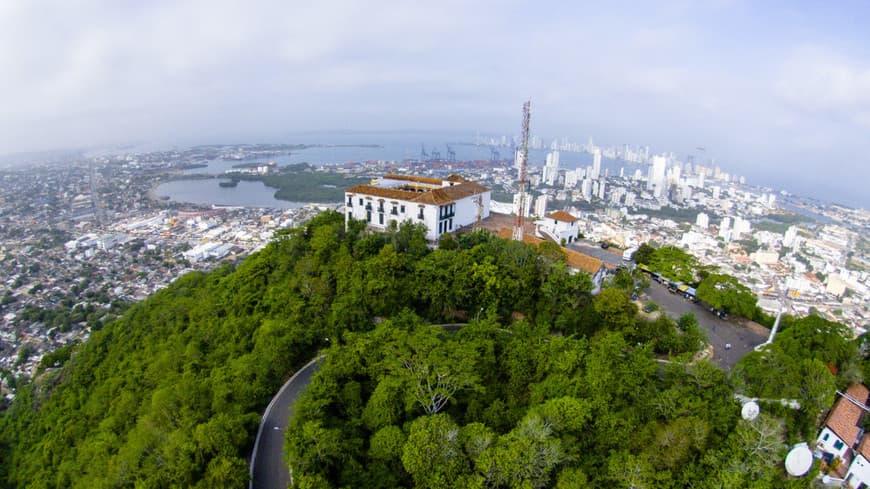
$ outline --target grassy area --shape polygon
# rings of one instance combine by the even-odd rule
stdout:
[[[774,233],[784,234],[787,230],[790,225],[779,222],[767,220],[761,220],[753,223],[754,230],[759,231],[766,231]]]
[[[805,223],[815,222],[815,220],[807,216],[801,214],[790,212],[784,212],[780,213],[773,213],[765,215],[762,219],[766,219],[778,222],[786,225],[787,226]]]
[[[268,175],[237,175],[232,178],[243,180],[262,181],[266,186],[277,189],[275,193],[275,198],[280,200],[300,202],[334,203],[343,201],[345,189],[355,185],[369,183],[370,179],[366,178],[347,177],[338,173],[314,171],[308,164],[299,164],[282,168],[280,173]]]

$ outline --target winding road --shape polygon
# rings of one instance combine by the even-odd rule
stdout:
[[[291,476],[284,460],[284,435],[289,419],[293,414],[293,406],[310,382],[312,377],[325,357],[321,355],[311,361],[295,373],[282,387],[267,407],[257,435],[250,463],[250,480],[249,489],[286,489],[291,480]],[[688,312],[694,313],[701,327],[706,331],[708,338],[714,349],[713,361],[724,369],[730,370],[739,359],[765,340],[765,336],[749,329],[718,318],[701,306],[683,299],[679,295],[669,293],[666,287],[655,282],[643,293],[655,302],[673,318]],[[436,325],[450,332],[460,328],[462,324]],[[731,348],[724,348],[727,343]]]
[[[289,471],[283,458],[284,435],[289,419],[293,416],[292,407],[310,382],[313,375],[318,369],[324,356],[319,356],[298,370],[281,388],[266,409],[259,429],[252,454],[250,465],[250,478],[249,489],[286,489],[291,479]]]

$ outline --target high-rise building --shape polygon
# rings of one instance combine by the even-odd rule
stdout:
[[[534,215],[540,217],[544,217],[546,214],[548,199],[548,194],[542,194],[535,199],[534,206]]]
[[[523,216],[529,216],[531,211],[532,205],[532,200],[527,194],[524,200],[524,205]],[[513,211],[515,215],[519,215],[520,209],[520,194],[514,194],[513,201]]]
[[[723,238],[726,242],[730,241],[731,237],[731,228],[730,230],[731,221],[730,217],[724,217],[721,222],[718,233],[719,237]]]
[[[590,200],[592,193],[592,180],[588,178],[584,178],[581,184],[581,191],[582,195],[585,200]]]
[[[596,179],[600,178],[601,172],[601,158],[602,156],[601,151],[598,147],[593,150],[593,161],[591,178]]]
[[[784,238],[782,242],[783,246],[788,247],[792,247],[795,245],[798,232],[798,228],[795,226],[790,226],[785,233]]]
[[[543,171],[543,177],[544,183],[550,186],[553,186],[558,178],[559,160],[560,155],[558,151],[553,151],[547,154],[545,165]]]
[[[655,193],[658,197],[663,190],[665,179],[667,164],[667,159],[663,156],[654,156],[652,164],[649,171],[647,186],[648,189],[656,189]]]
[[[747,235],[751,233],[751,222],[738,216],[734,218],[733,229],[731,239],[738,240]]]
[[[628,192],[625,196],[625,201],[624,203],[626,207],[633,207],[635,204],[636,194],[632,192]]]
[[[713,188],[712,186],[712,198],[717,201],[720,197],[721,189],[722,188],[718,186],[714,186]]]
[[[705,213],[702,212],[697,215],[696,221],[696,225],[701,228],[706,230],[708,228],[709,224],[709,216]]]
[[[598,192],[597,194],[599,199],[600,199],[604,200],[605,196],[605,191],[606,181],[602,179],[599,183]]]
[[[573,189],[576,185],[578,181],[578,170],[570,170],[565,172],[565,184],[564,189]]]

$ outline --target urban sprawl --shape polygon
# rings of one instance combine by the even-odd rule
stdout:
[[[142,299],[186,273],[237,260],[267,245],[277,230],[295,226],[325,208],[344,210],[344,202],[307,204],[293,209],[200,206],[166,200],[154,193],[160,182],[191,177],[185,172],[218,160],[250,162],[236,171],[249,180],[285,170],[269,161],[291,150],[280,145],[200,146],[184,150],[69,157],[0,170],[0,389],[7,399],[13,398],[17,381],[35,374],[45,356],[88,338],[89,333],[123,312],[128,305]],[[533,136],[530,147],[550,150],[544,161],[529,161],[529,186],[524,211],[532,220],[561,209],[576,218],[581,239],[571,247],[605,246],[627,256],[642,243],[680,246],[700,261],[736,278],[758,296],[760,307],[773,316],[781,310],[798,315],[814,312],[849,326],[858,334],[865,331],[870,300],[868,246],[869,212],[827,204],[748,184],[745,179],[725,172],[707,158],[678,158],[671,154],[652,155],[648,147],[603,147],[560,140],[548,145]],[[516,191],[517,174],[511,138],[477,138],[470,144],[490,146],[491,159],[461,162],[448,147],[447,157],[425,154],[414,160],[343,162],[309,167],[306,171],[373,179],[389,173],[441,177],[457,173],[492,190],[491,212],[512,215],[520,211]],[[584,168],[562,168],[559,155],[568,152],[589,152],[593,164]]]

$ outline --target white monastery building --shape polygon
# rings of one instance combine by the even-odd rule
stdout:
[[[445,179],[389,174],[366,185],[358,185],[345,190],[346,222],[350,219],[364,220],[370,228],[381,231],[389,228],[391,224],[398,225],[406,221],[425,224],[427,230],[426,239],[432,242],[438,240],[440,236],[476,222],[477,218],[486,219],[490,213],[491,190],[477,183],[466,180],[458,175],[450,175]]]
[[[577,223],[579,219],[564,211],[559,210],[551,213],[544,218],[535,222],[536,228],[536,235],[539,237],[548,237],[558,244],[564,245],[569,244],[577,239],[579,229]]]

